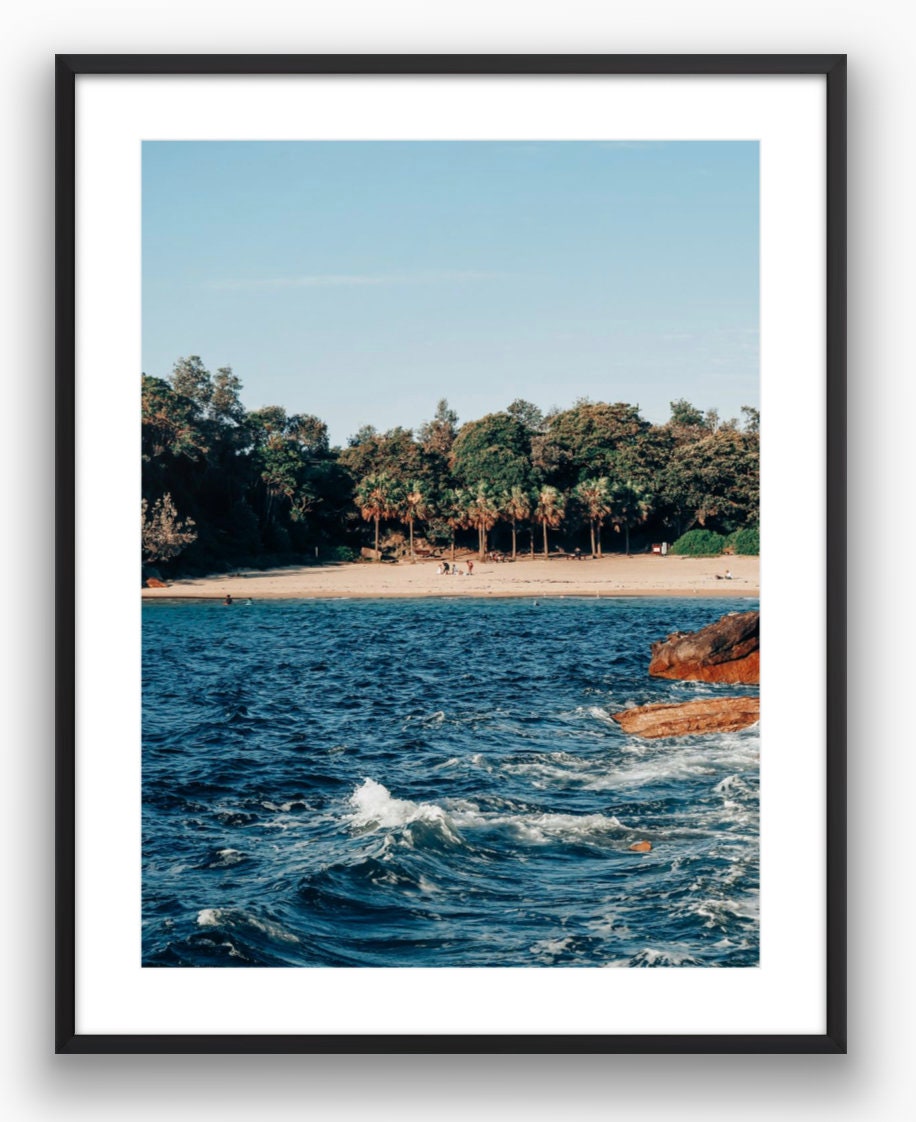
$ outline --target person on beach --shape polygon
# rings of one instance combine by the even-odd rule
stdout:
[[[469,560],[468,563],[468,575],[472,575],[473,571],[473,561]]]
[[[441,572],[447,575],[450,573],[450,567],[447,561],[442,564]]]

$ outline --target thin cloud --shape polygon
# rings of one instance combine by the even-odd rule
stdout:
[[[462,283],[505,279],[507,274],[488,272],[462,271],[443,271],[401,274],[312,274],[262,278],[234,279],[212,282],[209,287],[222,290],[243,291],[273,290],[307,288],[378,287],[402,285],[416,285]]]

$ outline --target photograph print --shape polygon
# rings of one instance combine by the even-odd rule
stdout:
[[[145,141],[142,146],[142,963],[143,967],[758,967],[760,941],[759,886],[759,144],[747,141],[343,142]]]

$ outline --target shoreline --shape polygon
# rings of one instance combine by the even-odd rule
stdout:
[[[237,600],[398,599],[641,598],[759,598],[759,558],[746,556],[703,558],[660,557],[646,554],[627,557],[621,555],[564,563],[565,558],[521,559],[511,563],[480,562],[470,555],[456,559],[465,576],[437,575],[437,561],[383,563],[359,562],[313,565],[261,571],[255,570],[178,580],[162,588],[142,588],[142,600],[170,599],[221,600],[228,594]],[[473,576],[466,575],[468,560],[474,561]],[[733,579],[721,579],[727,569]]]

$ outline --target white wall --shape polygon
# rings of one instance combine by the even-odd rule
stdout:
[[[740,3],[731,0],[644,0],[640,3],[507,1],[287,3],[263,0],[255,6],[185,0],[67,4],[51,0],[6,9],[2,42],[0,217],[0,337],[3,357],[0,612],[5,638],[0,686],[4,719],[0,935],[3,1006],[0,1081],[11,1118],[22,1119],[244,1119],[267,1112],[319,1118],[547,1118],[616,1115],[643,1120],[795,1117],[843,1119],[907,1117],[916,1107],[906,1026],[912,1022],[910,822],[914,795],[913,736],[904,708],[912,616],[906,579],[911,562],[900,541],[912,540],[910,462],[913,362],[908,333],[913,311],[914,90],[907,5],[892,0]],[[50,608],[51,475],[53,52],[311,52],[848,52],[850,56],[850,683],[850,1056],[843,1058],[719,1057],[419,1058],[52,1057]],[[787,532],[797,533],[804,513],[803,480],[798,511],[786,511]]]

